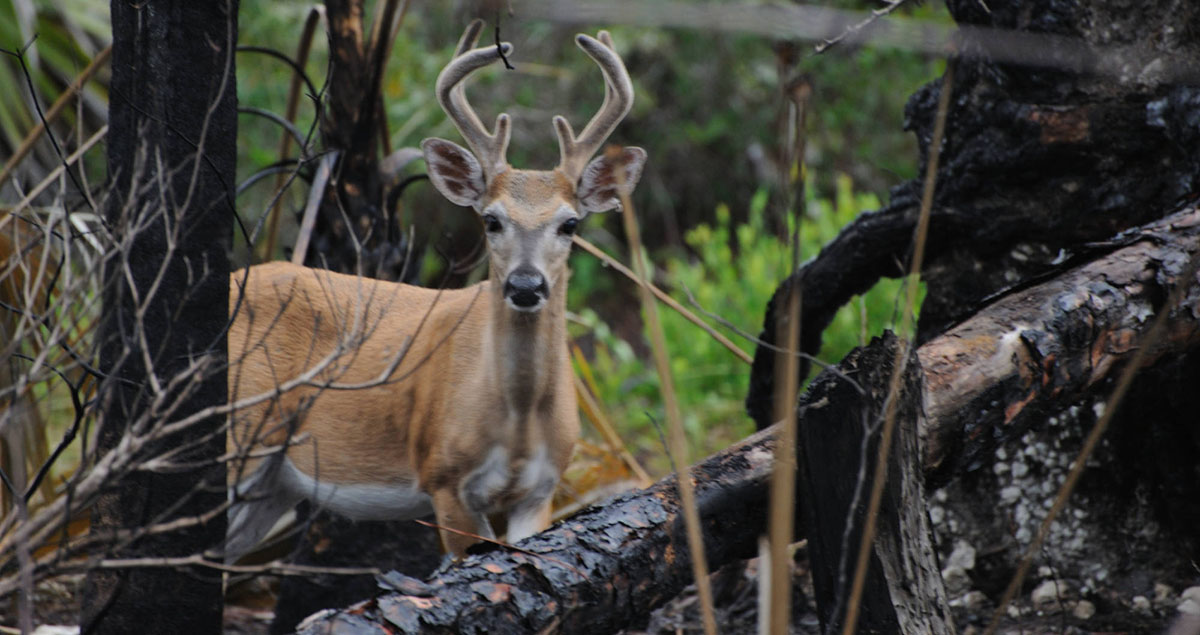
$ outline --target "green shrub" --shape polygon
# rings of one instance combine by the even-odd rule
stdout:
[[[673,254],[659,260],[658,282],[681,303],[700,313],[713,313],[752,337],[760,332],[766,304],[780,282],[787,276],[792,259],[788,240],[767,232],[767,193],[760,190],[749,203],[749,222],[734,227],[728,205],[717,206],[715,225],[701,224],[688,232],[685,239],[693,254]],[[677,312],[662,307],[662,321],[686,432],[692,443],[692,460],[711,453],[752,432],[753,424],[744,413],[743,404],[749,378],[749,366]],[[658,474],[669,469],[651,418],[661,422],[660,381],[649,358],[637,355],[635,347],[614,333],[613,327],[592,308],[580,310],[574,334],[591,336],[591,372],[596,380],[599,398],[628,444]],[[902,299],[900,280],[887,279],[841,309],[825,333],[821,359],[834,364],[864,339],[894,326]],[[836,199],[810,199],[801,235],[802,255],[810,258],[846,224],[863,211],[881,207],[874,194],[855,192],[848,176],[841,175],[836,178]],[[570,303],[574,307],[590,305],[585,299],[594,293],[610,293],[615,271],[597,271],[601,265],[588,255],[577,259],[571,290],[581,300]],[[710,323],[751,353],[755,344],[709,318]]]

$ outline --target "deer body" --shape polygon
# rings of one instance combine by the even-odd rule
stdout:
[[[404,519],[435,512],[439,526],[492,538],[488,514],[506,515],[511,543],[539,531],[549,524],[549,500],[579,435],[579,423],[565,329],[567,261],[575,228],[587,213],[611,209],[618,199],[618,182],[632,190],[646,154],[637,147],[584,164],[625,114],[633,97],[628,78],[605,32],[597,40],[580,35],[579,44],[602,67],[606,81],[605,104],[577,140],[563,118],[554,118],[564,156],[558,168],[548,171],[513,170],[503,158],[508,139],[508,116],[500,115],[494,133],[487,133],[467,102],[460,82],[472,71],[500,58],[495,46],[471,50],[481,25],[474,22],[461,41],[457,56],[438,78],[438,98],[475,152],[436,138],[422,143],[431,181],[449,201],[475,209],[484,223],[489,249],[489,280],[465,289],[441,291],[276,263],[261,265],[231,274],[230,400],[268,395],[234,414],[228,441],[229,455],[248,458],[231,462],[229,528],[225,553],[230,561],[253,548],[282,514],[303,498],[354,519]],[[446,549],[460,556],[475,539],[443,529]]]
[[[243,468],[243,498],[265,500],[234,507],[231,551],[243,552],[258,542],[282,513],[306,497],[340,515],[361,520],[417,518],[434,510],[433,498],[440,498],[451,527],[462,528],[461,516],[473,516],[474,533],[489,536],[484,514],[513,510],[509,520],[514,530],[537,525],[558,477],[567,464],[579,426],[567,352],[562,302],[530,316],[507,309],[492,280],[462,290],[439,291],[315,270],[284,263],[273,263],[250,268],[241,311],[230,332],[231,359],[241,359],[240,366],[229,374],[232,398],[269,392],[283,380],[299,376],[333,353],[334,361],[309,386],[294,389],[239,414],[240,425],[229,438],[230,453],[248,445],[282,446],[290,436],[301,441],[276,460],[254,461]],[[354,350],[347,350],[346,331],[365,330]],[[232,274],[231,301],[236,303],[243,272]],[[274,509],[255,526],[247,525],[264,504]],[[376,382],[399,356],[400,362],[388,380]],[[454,503],[468,497],[479,505],[475,510]],[[298,415],[295,427],[274,423]],[[338,389],[337,385],[374,384],[366,388]],[[447,536],[447,544],[462,544],[462,536]],[[312,332],[311,343],[295,340]]]

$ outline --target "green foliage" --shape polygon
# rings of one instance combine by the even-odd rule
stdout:
[[[43,113],[88,64],[93,56],[109,43],[108,5],[102,0],[25,1],[0,0],[0,48],[8,52],[22,51],[36,95],[29,94],[29,86],[20,64],[13,55],[0,55],[0,97],[0,164],[12,156],[22,140],[40,122],[34,104],[35,98]],[[60,140],[71,139],[81,131],[86,137],[103,123],[108,90],[102,83],[93,81],[85,86],[82,104],[64,109],[53,129]],[[39,179],[59,161],[52,153],[45,151],[31,155],[17,174]],[[17,193],[6,183],[0,183],[0,200],[11,199]],[[80,111],[84,116],[83,123],[76,120]]]
[[[767,232],[767,193],[759,190],[749,203],[746,223],[734,225],[728,205],[717,206],[715,224],[701,224],[688,232],[685,239],[693,255],[677,254],[658,259],[662,267],[659,280],[680,303],[716,315],[752,337],[762,329],[763,310],[779,283],[789,274],[792,258],[788,239]],[[749,380],[749,366],[677,312],[663,306],[660,312],[686,431],[692,441],[694,456],[706,455],[749,433],[753,428],[742,407]],[[660,383],[648,355],[641,355],[591,308],[580,311],[576,336],[588,335],[593,348],[590,363],[600,391],[600,402],[606,405],[627,443],[659,473],[668,469],[651,418],[661,420]],[[852,347],[894,325],[902,296],[900,280],[885,280],[841,309],[825,333],[821,359],[836,364]],[[861,212],[881,207],[874,194],[855,191],[849,176],[837,176],[835,199],[810,198],[801,234],[801,254],[811,257]],[[608,287],[615,272],[597,272],[595,258],[578,258],[571,288],[581,299]],[[740,339],[737,333],[708,320],[735,341]],[[743,348],[752,352],[754,344],[741,339]],[[587,306],[585,300],[571,306]]]

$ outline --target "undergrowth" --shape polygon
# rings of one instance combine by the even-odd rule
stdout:
[[[685,234],[690,253],[672,252],[654,258],[658,268],[657,282],[683,305],[708,318],[708,322],[752,354],[761,328],[766,305],[778,285],[787,277],[792,259],[788,239],[768,232],[767,192],[759,190],[749,202],[748,222],[735,226],[729,205],[718,205],[715,224],[700,224]],[[665,308],[661,313],[675,382],[694,460],[718,450],[754,431],[743,405],[751,372],[748,365],[680,314]],[[611,314],[606,318],[592,308],[581,308],[572,326],[572,336],[590,351],[582,369],[577,361],[576,371],[592,375],[599,398],[624,441],[656,476],[670,470],[655,424],[661,422],[660,381],[641,341],[632,343],[621,336],[613,323],[621,316]],[[886,279],[842,308],[824,334],[820,359],[834,364],[855,346],[897,323],[902,280]],[[881,207],[876,195],[855,190],[849,176],[837,176],[835,199],[810,198],[801,232],[802,256],[813,257],[841,228],[861,213]],[[571,307],[591,307],[587,299],[593,292],[609,292],[618,273],[605,269],[591,256],[576,257]]]

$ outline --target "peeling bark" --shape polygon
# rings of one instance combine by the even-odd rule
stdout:
[[[922,432],[926,469],[944,474],[969,469],[1002,439],[1014,437],[1030,425],[1099,388],[1128,359],[1149,328],[1154,316],[1164,308],[1170,312],[1168,327],[1146,359],[1147,366],[1169,352],[1177,354],[1200,345],[1200,288],[1193,282],[1179,306],[1161,306],[1178,284],[1190,257],[1200,249],[1200,210],[1192,206],[1167,217],[1114,238],[1113,244],[1129,244],[1091,262],[1064,272],[1050,281],[1008,295],[918,349],[926,380],[924,401],[928,418]]]

